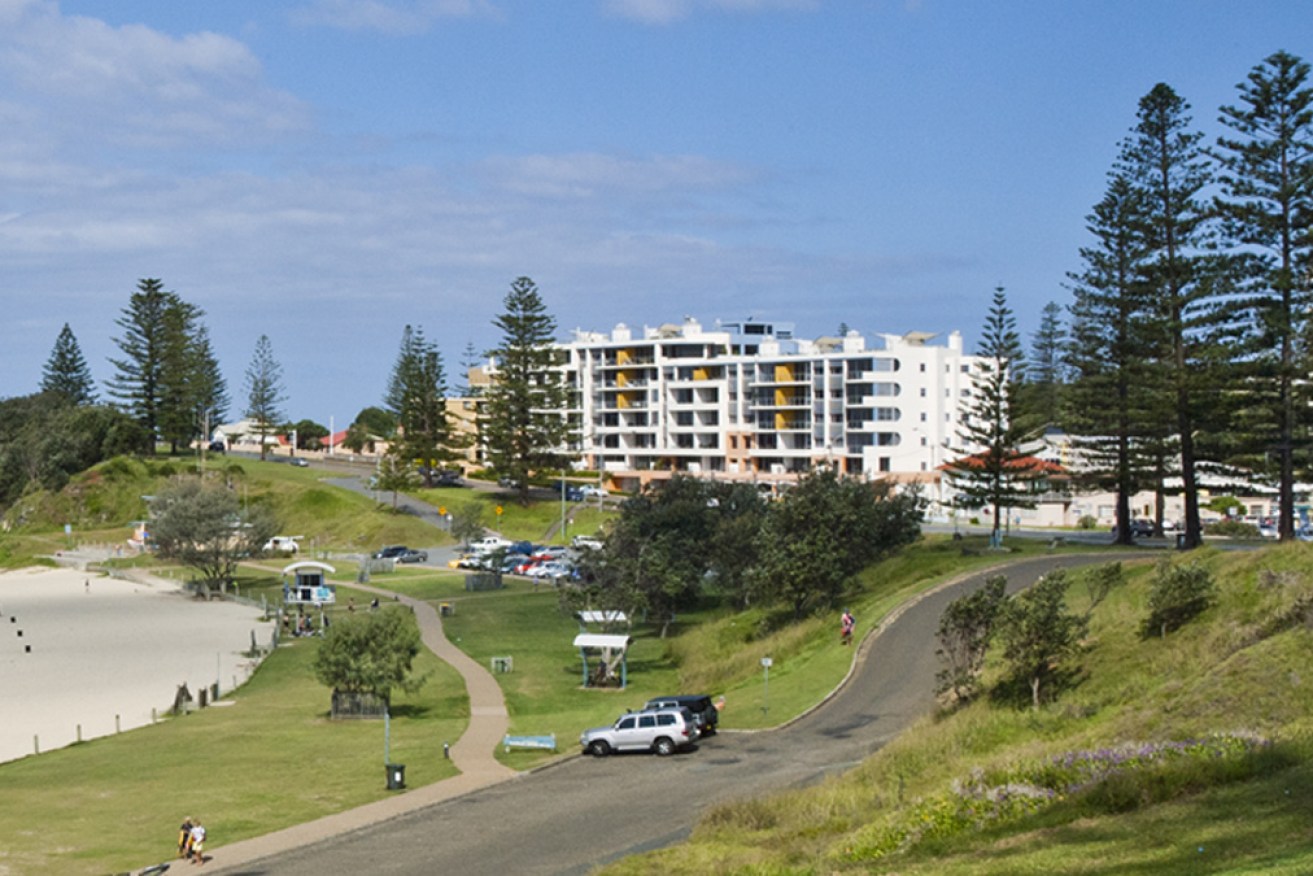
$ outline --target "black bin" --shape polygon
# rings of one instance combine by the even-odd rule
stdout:
[[[386,786],[387,790],[399,790],[405,788],[405,766],[401,764],[386,764]]]

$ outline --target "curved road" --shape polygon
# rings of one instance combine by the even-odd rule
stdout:
[[[780,729],[753,733],[726,732],[702,741],[697,750],[669,758],[640,755],[569,758],[556,765],[303,848],[259,860],[235,871],[246,875],[321,876],[325,873],[366,872],[373,874],[583,874],[599,864],[683,840],[708,804],[814,782],[827,774],[854,766],[934,707],[935,631],[945,605],[998,571],[998,567],[966,576],[906,605],[859,646],[852,673],[838,691],[810,713]],[[1046,557],[1007,565],[1010,591],[1023,588],[1050,569],[1083,565],[1108,559],[1108,554]],[[732,728],[732,709],[724,717]]]

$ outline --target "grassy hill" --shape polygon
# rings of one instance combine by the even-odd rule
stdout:
[[[77,475],[59,492],[35,491],[21,497],[3,515],[5,535],[0,537],[0,568],[28,564],[36,557],[78,542],[121,543],[130,536],[133,522],[147,517],[147,497],[153,494],[171,477],[196,471],[195,459],[143,459],[119,457]],[[412,516],[396,514],[369,498],[322,484],[320,471],[255,460],[210,460],[205,477],[221,481],[250,504],[270,506],[284,534],[305,536],[304,546],[343,551],[369,551],[384,543],[435,544],[450,540],[448,536]],[[70,537],[63,534],[66,523],[73,530]]]
[[[1095,610],[1076,685],[1037,712],[995,686],[993,695],[926,719],[858,768],[814,788],[719,807],[706,816],[686,845],[617,863],[604,873],[697,872],[776,874],[866,873],[939,874],[1313,873],[1313,553],[1303,544],[1242,553],[1199,552],[1188,557],[1209,567],[1219,586],[1217,603],[1193,623],[1164,638],[1140,636],[1151,569],[1147,563],[1127,567],[1128,582]],[[1072,608],[1083,611],[1085,594],[1078,580],[1068,595]],[[988,667],[990,681],[1000,682],[1001,665]]]

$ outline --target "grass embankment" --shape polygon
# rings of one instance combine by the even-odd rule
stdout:
[[[927,719],[859,767],[812,789],[718,807],[705,817],[688,844],[615,864],[606,873],[707,872],[770,874],[861,873],[938,874],[1313,873],[1313,700],[1307,693],[1313,630],[1313,558],[1302,544],[1249,553],[1200,552],[1188,558],[1207,564],[1220,586],[1217,604],[1194,622],[1165,638],[1141,638],[1150,569],[1128,566],[1129,582],[1095,611],[1078,681],[1055,702],[1036,712],[1008,698],[984,697],[964,708]],[[1088,604],[1077,572],[1068,602],[1079,612]],[[988,666],[989,680],[1000,680],[1001,665]]]

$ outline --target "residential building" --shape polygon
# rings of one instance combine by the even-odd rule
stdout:
[[[813,340],[796,338],[793,323],[748,321],[717,324],[710,330],[688,317],[683,322],[635,331],[622,324],[608,333],[578,331],[560,348],[566,353],[564,369],[575,390],[573,407],[568,413],[576,426],[581,466],[602,471],[621,489],[634,489],[675,472],[785,484],[817,466],[828,465],[854,477],[938,480],[938,468],[957,439],[958,420],[970,393],[976,357],[963,354],[961,334],[952,332],[943,344],[932,344],[933,334],[879,335],[871,347],[859,332]]]

